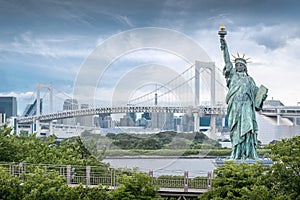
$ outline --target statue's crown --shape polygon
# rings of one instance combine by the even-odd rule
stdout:
[[[244,53],[242,57],[240,57],[239,53],[237,53],[237,57],[233,55],[232,55],[234,58],[233,62],[236,63],[241,63],[245,65],[246,66],[248,65],[246,64],[250,62],[248,60],[251,58],[245,58],[245,54]]]

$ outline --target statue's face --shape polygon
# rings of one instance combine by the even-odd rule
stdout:
[[[240,63],[236,63],[235,66],[235,67],[238,73],[239,72],[245,72],[246,70],[246,66],[244,64]]]

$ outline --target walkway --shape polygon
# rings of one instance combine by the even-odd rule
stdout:
[[[26,177],[26,174],[32,173],[33,170],[38,167],[44,169],[45,172],[50,171],[55,171],[66,178],[66,181],[69,186],[77,186],[81,184],[87,187],[96,187],[100,185],[105,186],[111,189],[115,189],[122,183],[120,179],[122,175],[130,173],[128,170],[116,169],[111,168],[107,170],[102,167],[92,166],[82,166],[60,165],[38,165],[19,163],[0,163],[0,167],[7,169],[7,172],[16,176],[22,178]],[[181,176],[168,176],[154,177],[153,172],[149,171],[149,176],[152,177],[152,181],[154,185],[159,185],[160,189],[158,191],[161,196],[167,198],[173,197],[177,197],[177,199],[196,198],[201,194],[207,191],[211,188],[212,182],[212,174],[209,172],[207,177],[194,177],[192,178],[188,177],[188,172],[186,172]]]

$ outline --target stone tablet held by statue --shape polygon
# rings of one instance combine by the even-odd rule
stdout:
[[[263,105],[264,100],[266,99],[268,90],[265,86],[261,85],[256,95],[255,100],[255,107],[257,111],[261,110]]]

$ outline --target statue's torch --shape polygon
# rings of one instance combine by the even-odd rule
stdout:
[[[225,31],[225,27],[226,26],[222,25],[220,27],[220,31],[219,29],[218,33],[221,39],[222,38],[223,39],[227,33],[226,29]]]

